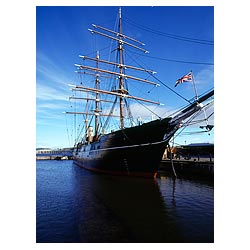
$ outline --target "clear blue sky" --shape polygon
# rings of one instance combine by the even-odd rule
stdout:
[[[77,76],[74,64],[81,62],[78,55],[88,55],[96,50],[93,44],[103,47],[98,39],[94,40],[88,29],[94,23],[110,29],[114,27],[119,7],[36,7],[36,89],[36,135],[37,147],[65,147],[72,146],[72,133],[71,129],[72,119],[61,112],[69,111],[70,105],[68,98],[71,94],[69,83],[76,84]],[[124,21],[123,26],[124,33],[144,42],[149,53],[138,58],[141,62],[157,72],[156,77],[169,86],[173,88],[176,80],[191,70],[194,74],[198,95],[214,87],[214,47],[209,41],[214,41],[214,7],[122,7]],[[165,104],[164,110],[172,110],[188,103],[171,92],[165,86],[159,86],[158,100]],[[187,137],[183,135],[176,139],[179,144],[198,142],[213,142],[213,132],[209,134],[196,134]],[[191,83],[185,83],[173,89],[189,99],[195,95]],[[199,125],[188,131],[199,131]],[[213,116],[210,121],[213,125]]]

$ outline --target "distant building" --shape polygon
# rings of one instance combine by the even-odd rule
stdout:
[[[73,153],[73,148],[66,148],[58,149],[42,148],[37,148],[36,151],[36,155],[37,157],[42,156],[65,156],[72,157]]]

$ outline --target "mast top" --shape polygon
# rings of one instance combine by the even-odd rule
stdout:
[[[75,114],[95,116],[95,133],[97,136],[99,127],[101,123],[98,123],[99,116],[114,116],[113,113],[115,105],[119,102],[119,107],[120,129],[125,128],[125,119],[127,115],[130,120],[130,125],[133,126],[133,120],[129,105],[127,101],[129,99],[135,100],[140,102],[144,102],[156,105],[162,105],[159,102],[146,99],[129,94],[126,82],[127,79],[131,79],[135,81],[146,83],[156,86],[160,85],[147,79],[137,77],[127,74],[125,70],[130,69],[149,73],[150,75],[156,73],[154,71],[125,64],[124,61],[124,47],[129,46],[148,54],[148,51],[142,48],[145,44],[133,38],[123,34],[122,29],[122,12],[121,7],[119,7],[118,14],[119,21],[115,31],[92,23],[93,29],[87,29],[93,34],[100,35],[109,39],[116,41],[117,45],[116,50],[117,52],[116,57],[116,61],[107,61],[100,58],[99,51],[96,52],[96,56],[94,58],[86,56],[80,56],[80,58],[95,61],[97,65],[89,64],[93,66],[77,64],[74,65],[81,71],[76,71],[77,73],[94,75],[96,77],[95,88],[92,88],[84,86],[73,86],[73,90],[82,92],[91,93],[90,96],[77,97],[73,97],[70,99],[79,100],[94,101],[95,101],[94,109],[90,110],[93,112],[88,112],[88,107],[86,105],[87,111],[81,112],[68,112],[68,114]],[[113,84],[111,90],[107,90],[99,85],[99,77],[101,73],[103,77],[113,78],[112,83]],[[99,107],[101,107],[101,102],[106,102],[113,103],[109,114],[103,114]],[[99,99],[101,95],[111,96],[115,97],[115,100],[108,98],[104,100]],[[112,71],[110,67],[99,67],[99,64],[113,65]],[[125,107],[127,111],[125,115]]]
[[[122,16],[121,11],[121,7],[119,7],[119,17],[121,20]]]

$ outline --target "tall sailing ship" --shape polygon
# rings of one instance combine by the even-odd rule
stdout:
[[[176,132],[182,125],[185,120],[201,110],[203,106],[202,102],[213,96],[213,91],[195,100],[176,114],[170,117],[161,118],[144,123],[142,123],[139,118],[136,125],[129,104],[129,100],[134,100],[140,103],[147,103],[157,105],[161,105],[159,102],[132,95],[128,88],[128,81],[139,82],[155,86],[160,85],[152,81],[125,73],[128,69],[137,72],[143,72],[149,75],[156,73],[150,70],[139,67],[125,64],[124,55],[126,47],[131,47],[144,53],[147,53],[142,42],[123,34],[122,23],[122,15],[120,7],[118,18],[118,31],[114,31],[98,25],[93,24],[93,29],[89,29],[90,33],[109,39],[117,44],[116,49],[116,61],[105,60],[101,59],[98,50],[95,57],[84,56],[80,56],[83,60],[84,64],[74,64],[77,68],[77,73],[94,77],[94,86],[89,86],[85,82],[78,85],[71,85],[72,89],[75,93],[84,93],[84,97],[70,96],[71,100],[81,101],[85,102],[84,109],[79,111],[65,112],[68,114],[81,115],[83,118],[82,128],[83,136],[76,141],[73,154],[74,163],[86,169],[101,173],[119,175],[152,177],[156,175],[161,160],[165,149],[171,139]],[[119,128],[115,130],[108,129],[111,117],[119,121]],[[107,78],[113,82],[110,89],[106,89],[101,83],[101,78]],[[112,66],[114,70],[109,70],[101,65],[108,65]],[[109,105],[111,109],[105,108],[101,108],[103,103]],[[92,62],[93,66],[86,65],[87,62]],[[102,117],[107,119],[99,122]],[[114,110],[118,106],[118,111]]]

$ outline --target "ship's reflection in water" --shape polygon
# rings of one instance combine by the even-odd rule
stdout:
[[[77,172],[76,179],[77,179],[76,186],[79,188],[78,193],[78,199],[83,201],[84,204],[82,217],[80,221],[81,234],[85,240],[92,242],[117,242],[121,241],[126,242],[173,242],[181,240],[181,236],[173,220],[169,217],[163,200],[159,188],[158,182],[151,179],[133,178],[91,174],[87,176],[80,176]]]
[[[51,177],[51,172],[47,170],[48,178],[45,173],[39,174],[42,168],[47,168],[44,166],[37,169],[37,242],[213,242],[213,186],[209,184],[163,177],[156,179],[132,178],[93,174],[76,166],[68,161],[62,163],[62,167],[54,166],[52,174],[64,170],[61,180]],[[59,184],[68,187],[65,195],[60,189],[52,187]],[[54,205],[45,207],[44,203]],[[50,197],[54,197],[53,201],[49,201]],[[45,180],[46,187],[42,186]],[[54,191],[59,193],[51,195]],[[38,179],[40,175],[43,180]],[[47,163],[52,164],[53,160]]]

